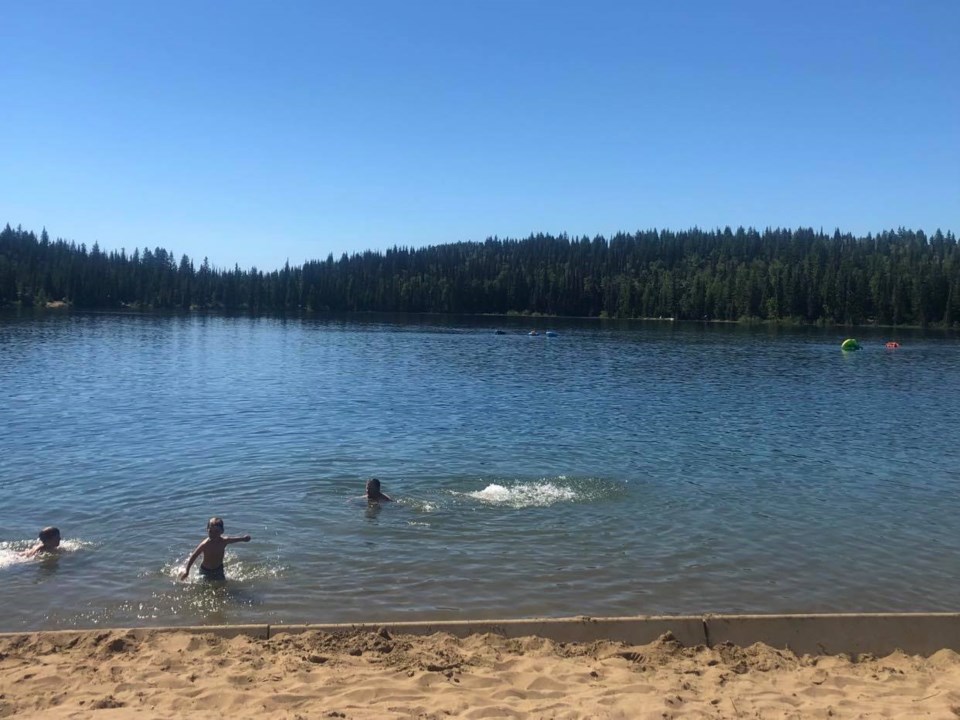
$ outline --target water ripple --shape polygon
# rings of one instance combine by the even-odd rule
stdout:
[[[496,320],[509,334],[494,336],[489,320],[424,318],[396,322],[386,318],[294,320],[78,313],[62,315],[5,315],[0,322],[0,546],[0,603],[6,611],[2,629],[96,625],[311,621],[726,611],[950,610],[960,563],[960,402],[960,348],[955,335],[904,331],[897,353],[882,350],[883,334],[863,331],[863,352],[845,356],[834,331],[557,322],[560,339],[526,337],[527,321]],[[227,588],[175,581],[211,515],[224,516],[228,532],[254,537],[227,555]],[[18,553],[48,524],[57,524],[78,547],[52,562],[20,562]],[[359,497],[367,477],[378,476],[396,503],[369,504]]]

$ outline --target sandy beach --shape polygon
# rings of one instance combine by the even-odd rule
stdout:
[[[268,640],[241,635],[231,638],[180,631],[89,631],[25,634],[0,638],[0,718],[180,718],[199,714],[237,718],[644,718],[960,718],[960,656],[946,649],[926,658],[896,652],[886,657],[804,656],[758,644],[745,648],[729,645],[684,647],[668,633],[651,644],[634,646],[617,642],[561,643],[537,637],[509,638],[487,634],[459,638],[441,633],[424,637],[380,631],[277,633]]]

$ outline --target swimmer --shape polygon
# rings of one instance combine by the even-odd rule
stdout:
[[[60,552],[61,533],[57,527],[50,526],[42,529],[39,534],[39,540],[37,544],[31,548],[21,553],[24,557],[34,557],[44,554],[56,554]]]
[[[223,562],[226,546],[232,544],[240,542],[248,542],[252,539],[249,534],[242,536],[231,537],[223,535],[224,529],[224,522],[222,518],[214,517],[209,520],[207,525],[208,537],[199,544],[190,557],[184,570],[180,576],[180,580],[185,580],[189,575],[191,567],[199,555],[204,555],[200,565],[200,576],[207,580],[225,581]]]
[[[378,501],[391,502],[393,499],[381,491],[381,485],[379,479],[375,478],[372,478],[366,482],[365,498],[369,501]]]

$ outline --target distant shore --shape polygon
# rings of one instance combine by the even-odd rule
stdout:
[[[298,317],[323,317],[328,316],[347,317],[394,316],[455,318],[460,317],[499,319],[511,321],[532,321],[637,322],[654,322],[687,325],[719,325],[800,328],[844,329],[852,332],[860,329],[953,331],[960,330],[960,322],[945,325],[941,323],[932,323],[925,326],[913,324],[890,325],[875,323],[863,323],[858,325],[811,322],[794,318],[768,319],[755,318],[725,319],[680,319],[673,317],[627,317],[575,316],[511,313],[462,313],[452,314],[427,312],[419,313],[386,312],[378,311],[324,312],[303,310],[293,316]],[[205,315],[273,317],[278,315],[269,312],[249,313],[243,309],[228,311],[222,308],[206,308],[194,307],[184,310],[158,309],[129,305],[113,308],[75,308],[70,302],[52,301],[41,305],[28,305],[12,304],[0,305],[0,309],[36,311],[42,312],[47,310],[103,313],[108,312],[153,315],[180,315],[201,314]]]

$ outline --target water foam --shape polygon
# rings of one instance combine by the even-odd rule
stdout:
[[[263,562],[240,559],[228,551],[224,559],[225,578],[229,581],[237,581],[241,582],[266,578],[274,578],[282,576],[286,568],[279,561],[273,562]],[[161,570],[161,574],[177,582],[186,563],[180,561],[174,561],[164,565]],[[198,571],[200,560],[198,559],[191,570],[190,576],[183,582],[187,584],[207,584]]]
[[[521,483],[510,485],[504,485],[497,483],[491,483],[479,491],[463,493],[463,495],[490,505],[518,508],[531,507],[544,507],[563,502],[573,502],[578,500],[578,495],[575,489],[546,480],[529,483]]]
[[[414,498],[400,498],[396,501],[398,505],[409,508],[415,512],[430,513],[435,512],[439,507],[437,503],[425,500]]]
[[[22,563],[27,562],[31,559],[25,557],[20,554],[21,550],[7,547],[11,543],[2,543],[3,547],[0,547],[0,569],[4,569]]]

